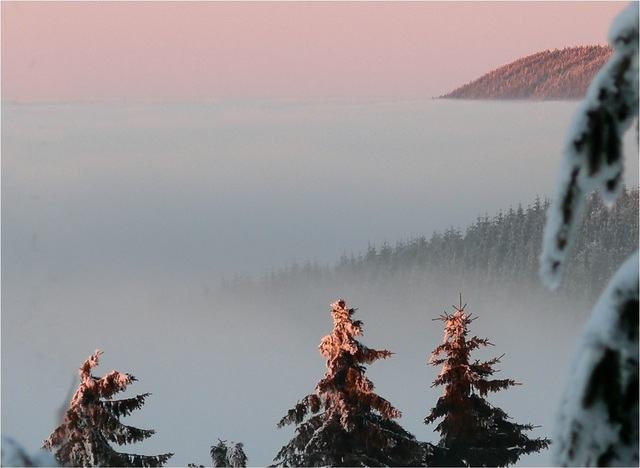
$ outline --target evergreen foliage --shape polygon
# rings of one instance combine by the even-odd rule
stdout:
[[[361,284],[380,289],[396,278],[407,294],[424,288],[426,283],[435,284],[443,278],[461,283],[469,293],[479,292],[494,285],[507,286],[515,291],[524,284],[528,290],[543,293],[538,274],[539,262],[546,214],[550,201],[537,197],[532,204],[502,211],[492,216],[480,216],[464,231],[453,228],[427,236],[419,236],[409,240],[397,242],[395,246],[385,243],[380,247],[370,244],[365,253],[342,256],[334,267],[321,267],[318,263],[309,261],[301,265],[293,263],[266,274],[258,282],[249,276],[239,277],[226,283],[223,288],[231,292],[252,290],[262,295],[269,292],[276,294],[291,290],[299,291],[305,285],[312,289],[323,285],[330,290],[347,281],[351,284]],[[639,192],[637,187],[629,190],[624,186],[614,206],[608,208],[597,191],[592,193],[587,200],[583,215],[579,217],[574,246],[569,259],[572,268],[568,271],[558,292],[572,299],[595,300],[619,265],[637,248]]]
[[[590,46],[568,47],[540,52],[517,60],[490,72],[471,82],[466,84],[443,96],[443,98],[476,99],[509,99],[566,100],[579,99],[583,98],[592,79],[611,56],[612,52],[611,46]]]
[[[226,441],[219,439],[218,445],[211,446],[210,453],[214,467],[246,467],[247,461],[247,457],[243,450],[244,444],[242,443],[237,443],[231,442],[228,446]]]
[[[373,384],[365,375],[365,364],[370,364],[379,359],[386,359],[393,354],[387,350],[376,350],[366,347],[354,338],[363,334],[361,321],[351,319],[356,309],[348,308],[344,300],[339,300],[331,304],[334,323],[333,333],[324,337],[319,346],[320,353],[326,358],[327,371],[316,387],[316,391],[300,400],[278,423],[279,429],[291,423],[297,426],[295,437],[281,449],[274,460],[278,466],[413,466],[422,464],[427,452],[426,446],[394,421],[402,414],[386,400],[375,393]]]
[[[442,366],[442,370],[432,386],[444,386],[444,393],[425,420],[426,425],[442,418],[436,427],[441,436],[428,461],[432,466],[507,466],[517,462],[520,456],[547,448],[550,443],[548,439],[529,439],[524,433],[533,429],[532,424],[519,424],[512,422],[504,411],[491,405],[485,398],[489,392],[497,392],[520,384],[511,379],[488,379],[495,372],[494,365],[500,362],[502,356],[485,361],[470,361],[471,353],[478,348],[491,345],[488,339],[475,336],[468,339],[468,325],[475,319],[465,313],[461,295],[460,304],[453,315],[443,314],[439,319],[446,323],[443,343],[434,350],[429,363],[435,366]]]
[[[121,445],[135,443],[146,439],[154,434],[154,430],[140,429],[122,424],[120,418],[129,415],[133,411],[141,408],[150,393],[146,393],[130,398],[118,400],[111,399],[113,395],[124,390],[136,380],[133,375],[119,372],[115,370],[100,378],[91,375],[91,369],[99,364],[100,350],[96,350],[83,364],[79,371],[81,382],[73,397],[69,408],[66,412],[63,421],[44,442],[44,447],[53,452],[56,459],[62,466],[162,466],[174,455],[170,453],[152,456],[122,453],[116,452],[109,443]]]

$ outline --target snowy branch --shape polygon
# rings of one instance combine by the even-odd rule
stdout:
[[[598,303],[575,349],[569,379],[558,414],[556,429],[556,448],[554,456],[558,465],[590,466],[614,464],[624,466],[638,465],[638,324],[639,294],[638,255],[636,252],[614,276]]]
[[[555,289],[561,281],[566,265],[568,254],[572,246],[576,227],[585,203],[583,198],[594,189],[600,189],[605,202],[612,203],[620,192],[623,172],[622,149],[622,137],[638,116],[638,3],[634,2],[615,19],[610,34],[610,41],[614,49],[614,54],[592,81],[586,97],[574,117],[564,151],[562,165],[555,193],[548,211],[543,243],[543,249],[540,259],[540,274],[545,284],[551,289]]]

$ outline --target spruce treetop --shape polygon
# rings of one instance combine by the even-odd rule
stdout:
[[[72,398],[69,409],[65,413],[63,421],[44,442],[44,447],[53,452],[56,459],[62,466],[162,466],[174,455],[170,453],[154,456],[120,453],[111,448],[110,442],[120,445],[135,443],[146,439],[155,434],[154,430],[140,429],[122,424],[119,418],[129,415],[133,411],[142,407],[149,393],[141,394],[131,398],[116,400],[110,399],[113,395],[124,390],[137,379],[131,374],[113,371],[100,378],[92,375],[91,370],[98,365],[102,351],[97,349],[83,364],[79,370],[81,382]]]
[[[363,334],[361,321],[351,319],[357,309],[349,308],[342,299],[330,304],[334,325],[333,332],[323,338],[318,348],[322,356],[326,358],[327,371],[316,387],[315,392],[303,398],[279,421],[278,428],[291,424],[297,424],[296,434],[292,440],[280,450],[275,459],[278,466],[408,466],[421,464],[425,457],[425,447],[393,420],[401,417],[401,412],[388,401],[375,393],[373,384],[365,375],[365,365],[392,355],[389,350],[375,350],[367,347],[354,338]]]
[[[512,379],[488,379],[495,372],[493,368],[504,355],[487,361],[471,360],[471,352],[479,347],[492,345],[487,338],[468,337],[468,325],[475,319],[466,314],[460,297],[460,305],[452,315],[445,313],[435,320],[445,321],[444,342],[433,351],[429,363],[435,366],[442,366],[442,370],[431,386],[444,386],[444,393],[424,421],[427,425],[441,419],[435,430],[441,434],[439,443],[430,454],[428,464],[442,466],[507,466],[518,461],[521,455],[542,450],[551,442],[547,439],[530,439],[523,433],[533,429],[534,425],[513,423],[504,411],[491,405],[485,398],[489,392],[496,392],[520,384]]]

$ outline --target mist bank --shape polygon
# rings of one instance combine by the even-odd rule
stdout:
[[[276,294],[299,288],[313,288],[322,285],[336,286],[346,281],[383,289],[392,279],[398,282],[406,294],[411,294],[433,278],[457,278],[467,292],[474,293],[486,287],[499,285],[503,288],[523,288],[529,293],[544,293],[542,284],[539,280],[539,259],[549,200],[537,198],[525,208],[521,205],[500,211],[492,216],[478,216],[476,221],[463,230],[451,228],[399,242],[393,245],[386,242],[379,246],[369,244],[366,250],[348,255],[344,253],[333,266],[320,266],[317,262],[291,263],[265,273],[259,278],[243,275],[223,281],[222,292],[259,295]],[[577,230],[577,238],[571,252],[570,267],[558,292],[569,299],[596,299],[622,263],[637,250],[638,230],[638,186],[629,190],[624,186],[615,204],[611,207],[604,204],[598,192],[594,192],[589,196]]]
[[[489,103],[454,101],[326,102],[293,102],[123,103],[3,106],[2,171],[2,428],[28,448],[37,448],[56,426],[56,412],[67,400],[79,366],[96,347],[105,351],[98,373],[115,369],[137,376],[132,393],[153,392],[143,409],[129,419],[133,426],[156,429],[157,434],[133,450],[140,453],[176,452],[172,464],[209,463],[208,449],[219,438],[244,442],[250,465],[267,465],[292,434],[274,426],[296,400],[311,392],[326,369],[316,346],[331,329],[329,304],[343,296],[364,322],[364,343],[396,352],[391,360],[378,363],[367,371],[379,393],[404,412],[400,423],[422,440],[431,440],[430,429],[421,423],[439,394],[429,386],[439,370],[426,366],[430,351],[442,341],[441,323],[431,322],[463,293],[468,312],[478,315],[471,332],[492,339],[497,356],[505,352],[501,373],[525,385],[504,393],[496,403],[516,419],[542,425],[540,435],[548,436],[573,342],[591,309],[589,301],[566,301],[556,293],[532,294],[511,294],[493,286],[468,290],[474,278],[437,274],[420,282],[410,295],[396,279],[368,286],[350,280],[270,294],[220,294],[221,278],[261,273],[294,261],[332,264],[342,253],[359,252],[369,243],[377,246],[475,222],[479,213],[492,213],[551,193],[568,122],[576,103]],[[630,156],[625,181],[630,188],[638,185],[637,158]],[[540,466],[547,463],[546,453],[522,462]],[[638,150],[633,134],[624,150],[632,154]]]
[[[421,423],[442,392],[430,387],[440,370],[427,364],[431,352],[442,340],[442,323],[435,320],[444,310],[451,313],[461,291],[467,312],[477,318],[470,333],[489,338],[496,345],[473,356],[482,359],[505,354],[498,367],[501,378],[514,378],[524,385],[488,398],[491,403],[504,409],[514,420],[539,425],[533,436],[550,436],[555,408],[563,387],[572,346],[593,306],[585,301],[569,301],[555,294],[529,294],[522,289],[482,288],[480,293],[471,293],[470,279],[434,275],[408,295],[399,281],[389,280],[384,288],[343,281],[340,285],[305,288],[261,296],[216,296],[180,279],[136,278],[134,274],[122,271],[119,280],[96,284],[75,280],[64,290],[41,290],[49,301],[38,304],[39,314],[28,323],[18,317],[2,318],[12,333],[3,337],[3,430],[30,447],[37,447],[56,425],[56,413],[68,400],[79,364],[97,347],[106,351],[95,374],[103,375],[112,369],[133,373],[138,380],[128,394],[152,392],[144,407],[124,421],[137,427],[156,429],[157,434],[130,450],[145,454],[176,452],[172,464],[208,463],[208,449],[218,438],[244,442],[250,465],[268,465],[282,445],[292,437],[292,428],[276,429],[277,422],[295,402],[312,391],[326,369],[316,346],[333,327],[328,304],[341,297],[358,310],[356,317],[364,321],[363,344],[395,352],[392,358],[368,367],[367,374],[380,394],[404,413],[399,422],[421,440],[436,442],[432,427]],[[28,292],[7,285],[13,299],[2,305],[15,311],[30,308]],[[523,458],[519,466],[546,466],[549,460],[547,452]]]
[[[3,264],[12,272],[30,262],[46,267],[56,276],[80,274],[101,269],[162,269],[220,277],[244,272],[257,273],[293,260],[331,262],[345,252],[358,251],[369,242],[379,245],[473,222],[479,213],[489,213],[551,193],[567,125],[575,103],[488,103],[439,101],[339,102],[144,104],[107,103],[40,106],[6,106],[3,110]],[[628,186],[637,185],[637,168],[627,168]],[[633,152],[633,140],[626,150]]]

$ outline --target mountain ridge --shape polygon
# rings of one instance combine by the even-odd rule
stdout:
[[[576,100],[584,98],[587,88],[595,75],[612,55],[613,51],[610,46],[589,45],[542,51],[516,60],[491,71],[474,80],[438,98],[447,99],[524,100]]]

